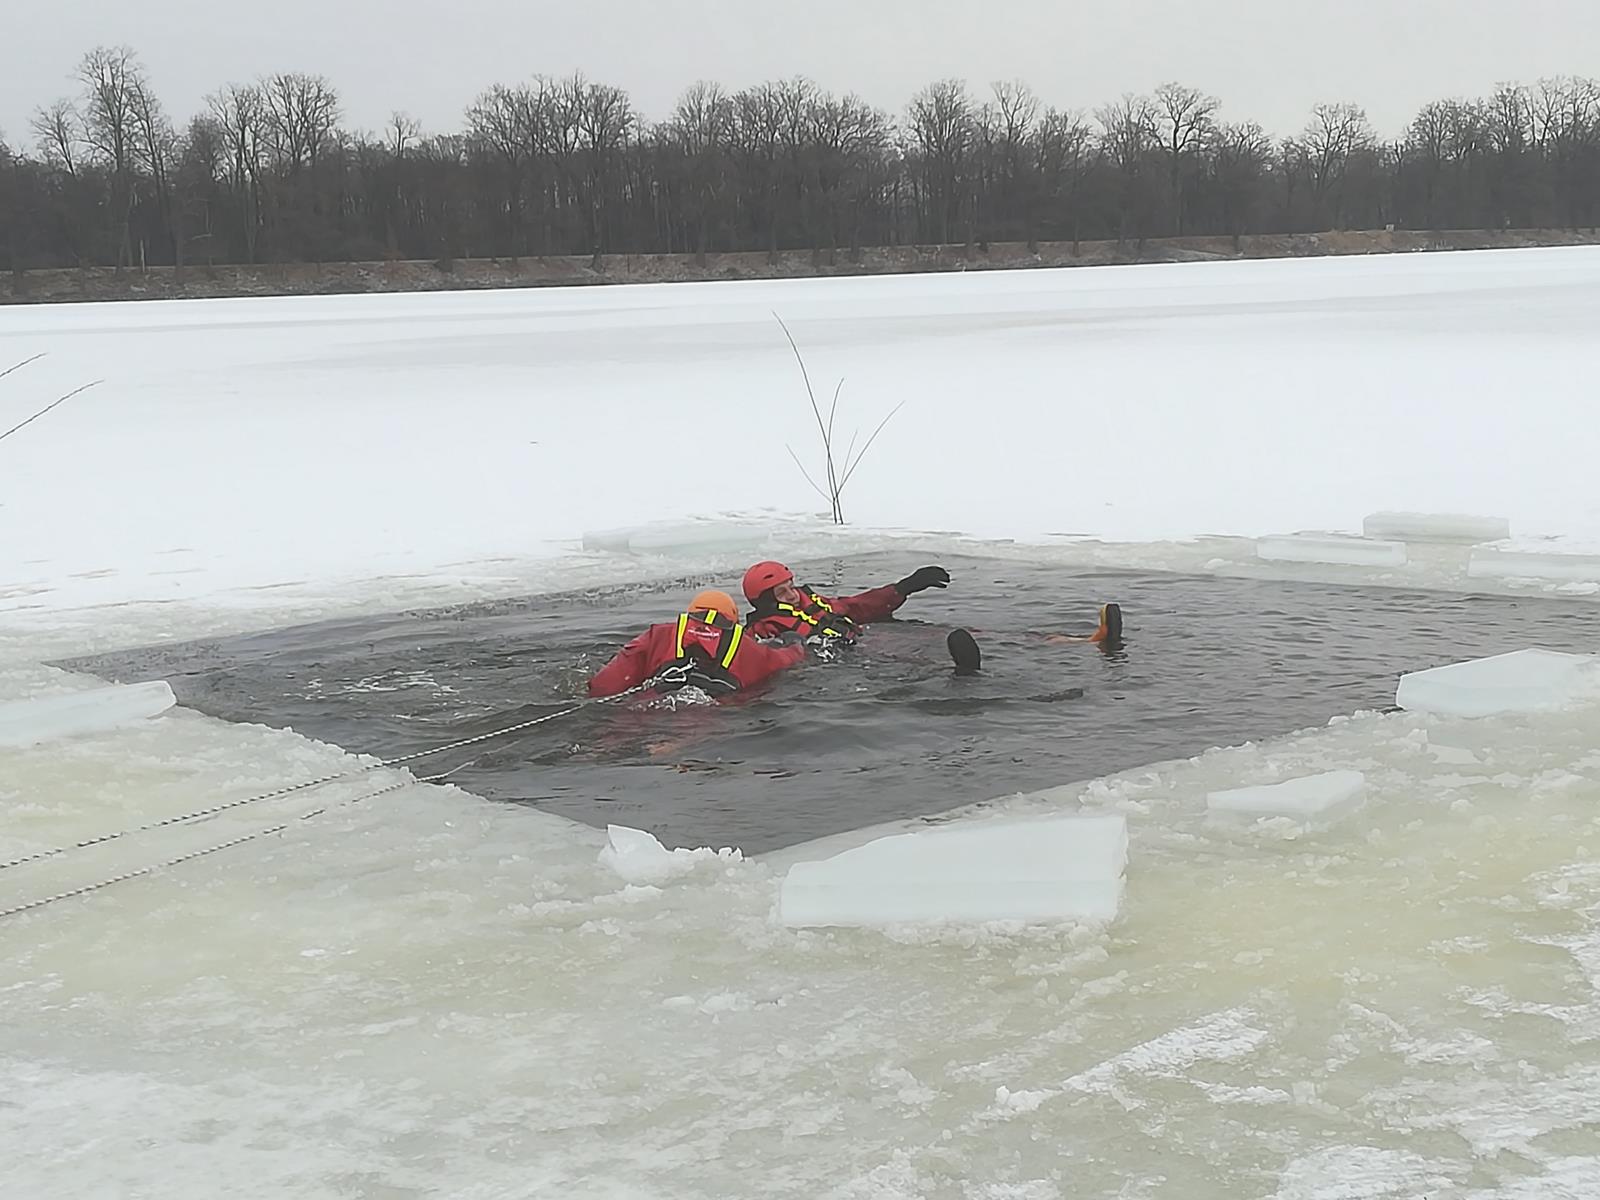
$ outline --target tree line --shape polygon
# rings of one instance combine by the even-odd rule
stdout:
[[[314,262],[589,255],[598,268],[606,254],[805,250],[829,265],[876,246],[1057,241],[1370,229],[1594,228],[1600,203],[1600,81],[1573,77],[1499,86],[1489,97],[1430,102],[1397,140],[1382,140],[1356,103],[1318,104],[1301,132],[1274,139],[1257,122],[1224,120],[1218,98],[1175,82],[1080,113],[1047,107],[1025,83],[998,82],[980,96],[958,79],[930,83],[896,116],[798,77],[733,91],[705,81],[687,88],[666,120],[645,120],[622,89],[577,75],[490,86],[469,105],[459,132],[427,134],[400,112],[378,133],[345,129],[338,91],[324,77],[290,72],[217,89],[185,126],[172,122],[134,51],[121,46],[88,52],[76,73],[82,90],[35,112],[30,147],[0,142],[0,268]]]

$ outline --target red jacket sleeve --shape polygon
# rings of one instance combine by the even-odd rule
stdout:
[[[739,683],[742,690],[755,687],[783,670],[801,663],[806,657],[806,648],[801,644],[777,647],[764,645],[747,637],[741,644],[729,668],[730,672]]]
[[[906,599],[893,585],[886,585],[854,596],[828,600],[831,606],[838,612],[859,624],[867,624],[884,619],[904,604]]]
[[[652,626],[626,644],[616,656],[591,678],[588,685],[589,696],[596,698],[610,696],[624,692],[646,680],[659,665],[659,631],[668,627]]]

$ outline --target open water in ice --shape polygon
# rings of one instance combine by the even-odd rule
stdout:
[[[522,802],[599,826],[611,822],[649,829],[670,846],[735,846],[756,853],[880,822],[935,814],[980,799],[1082,780],[1326,723],[1332,717],[1391,706],[1398,673],[1536,644],[1578,652],[1600,645],[1600,608],[1545,599],[1458,595],[1170,574],[1087,573],[1057,566],[949,558],[953,587],[921,594],[834,660],[789,673],[740,703],[679,709],[597,706],[512,738],[441,754],[420,764],[485,798]],[[685,579],[643,587],[570,593],[349,620],[81,658],[65,665],[114,679],[169,678],[182,704],[222,719],[284,726],[357,752],[391,758],[555,713],[583,694],[585,677],[645,624],[670,619],[702,581]],[[922,560],[882,554],[804,564],[801,574],[826,594],[848,593],[907,575]],[[1045,641],[1047,634],[1090,630],[1099,602],[1115,599],[1125,608],[1126,640],[1119,652]],[[943,642],[953,623],[974,629],[987,653],[982,677],[954,678]]]

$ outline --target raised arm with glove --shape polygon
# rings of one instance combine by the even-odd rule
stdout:
[[[896,583],[847,597],[825,598],[809,587],[796,586],[793,573],[781,563],[770,561],[756,564],[747,571],[743,583],[744,592],[754,607],[747,617],[748,630],[757,637],[771,638],[791,631],[805,637],[815,634],[846,639],[855,638],[861,626],[884,619],[897,610],[909,596],[932,587],[945,588],[951,579],[947,570],[937,566],[924,567]]]

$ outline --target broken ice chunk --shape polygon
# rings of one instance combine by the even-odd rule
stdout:
[[[1540,711],[1561,707],[1582,698],[1594,680],[1594,657],[1532,648],[1496,656],[1457,663],[1402,675],[1396,693],[1397,706],[1412,711],[1455,716],[1477,717],[1503,713]]]
[[[1365,777],[1360,771],[1338,770],[1289,780],[1280,783],[1216,791],[1206,795],[1209,810],[1298,817],[1324,815],[1331,810],[1352,807],[1364,797]]]
[[[1120,903],[1127,852],[1126,820],[1120,815],[1069,816],[971,821],[880,838],[821,860],[794,864],[782,882],[779,919],[789,926],[881,926],[886,924],[1115,918]]]

